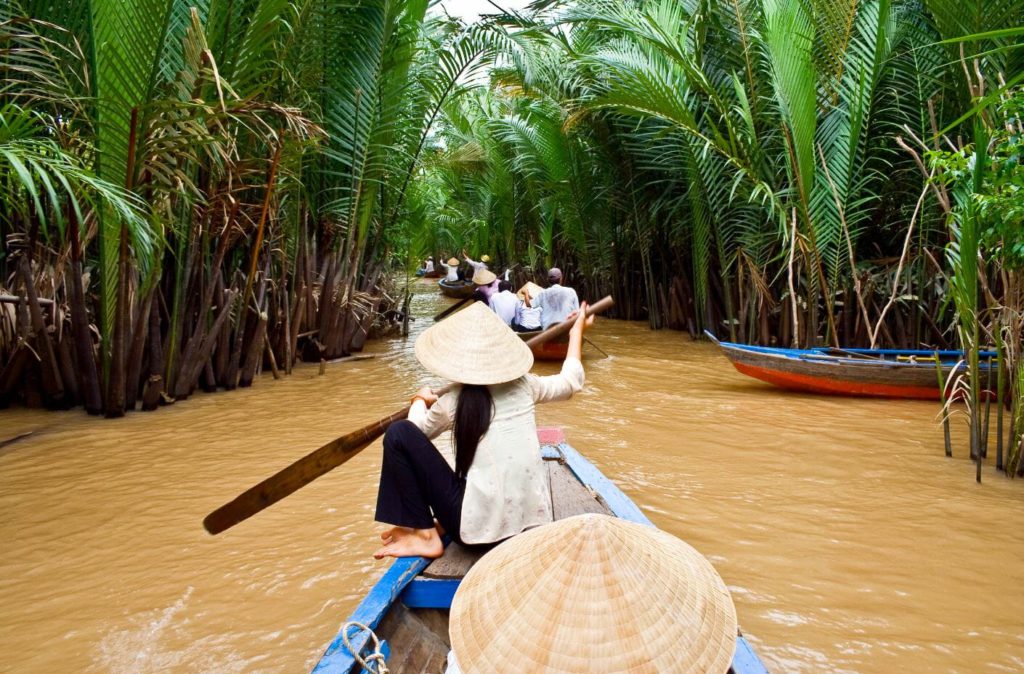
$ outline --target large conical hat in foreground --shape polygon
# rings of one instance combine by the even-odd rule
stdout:
[[[487,553],[466,575],[453,600],[449,627],[452,650],[462,674],[581,673],[703,673],[726,674],[731,664],[738,632],[735,609],[725,584],[709,562],[688,544],[658,529],[607,516],[590,514],[570,518],[524,532]]]
[[[483,302],[473,302],[469,307],[430,327],[417,338],[414,347],[415,356],[428,371],[451,381],[464,384],[491,385],[515,380],[529,372],[534,360],[530,348]]]

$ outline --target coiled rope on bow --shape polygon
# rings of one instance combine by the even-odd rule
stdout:
[[[381,642],[373,630],[359,622],[351,621],[344,624],[342,631],[342,637],[344,645],[356,661],[364,670],[373,674],[389,674],[390,672],[386,664],[386,657],[382,651]],[[349,631],[350,627],[358,628],[354,635],[366,631],[373,643],[373,652],[365,658],[351,646]]]

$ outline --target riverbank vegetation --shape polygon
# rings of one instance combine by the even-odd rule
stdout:
[[[1004,365],[991,387],[970,358],[957,385],[969,403],[973,453],[981,464],[984,389],[998,386],[1010,408],[997,463],[1019,472],[1024,433],[1022,132],[1024,7],[1012,0],[966,3],[955,0],[734,0],[723,3],[609,0],[543,2],[466,27],[414,0],[90,0],[73,3],[18,0],[0,11],[2,229],[4,240],[0,400],[85,408],[110,415],[187,396],[193,389],[247,385],[261,366],[288,371],[297,358],[324,359],[359,349],[377,315],[399,297],[387,270],[410,267],[427,254],[488,253],[524,280],[557,263],[584,297],[614,294],[619,316],[699,334],[705,327],[740,342],[789,345],[998,348]]]
[[[261,364],[289,372],[296,358],[332,358],[360,348],[388,296],[389,229],[406,213],[405,196],[438,109],[480,61],[483,39],[444,20],[427,18],[427,1],[389,2],[170,0],[53,2],[13,0],[0,9],[0,190],[0,231],[4,240],[0,400],[61,407],[82,403],[89,412],[118,416],[142,401],[144,409],[187,396],[194,390],[248,386]]]

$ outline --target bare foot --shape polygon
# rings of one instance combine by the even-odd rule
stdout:
[[[381,532],[380,535],[382,542],[387,543],[392,541],[398,533],[411,533],[414,529],[404,527],[395,526]]]
[[[386,557],[414,557],[437,558],[443,554],[443,544],[435,528],[417,530],[397,527],[390,531],[391,537],[374,555],[377,560]]]

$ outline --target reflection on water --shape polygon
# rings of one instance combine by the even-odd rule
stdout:
[[[714,348],[673,332],[650,333],[644,325],[604,321],[591,336],[612,357],[587,356],[588,387],[575,401],[541,407],[541,422],[564,426],[571,441],[640,504],[656,524],[687,540],[711,559],[733,592],[742,628],[775,672],[1014,672],[1024,670],[1024,538],[1004,524],[1024,506],[1023,486],[990,473],[979,488],[964,458],[944,459],[934,403],[823,398],[785,394],[737,374]],[[195,397],[183,404],[115,420],[95,420],[79,412],[0,411],[0,441],[28,431],[33,435],[0,449],[0,669],[15,671],[188,672],[297,671],[312,665],[341,622],[387,564],[369,557],[375,547],[372,514],[380,452],[379,442],[347,464],[247,522],[213,539],[200,528],[203,515],[250,485],[332,438],[394,411],[426,377],[411,358],[411,341],[397,339],[369,345],[378,358],[329,366],[322,378],[313,365],[277,382],[265,377],[251,389]],[[413,301],[417,316],[430,317],[446,304],[424,283]],[[430,323],[421,317],[413,333]]]

